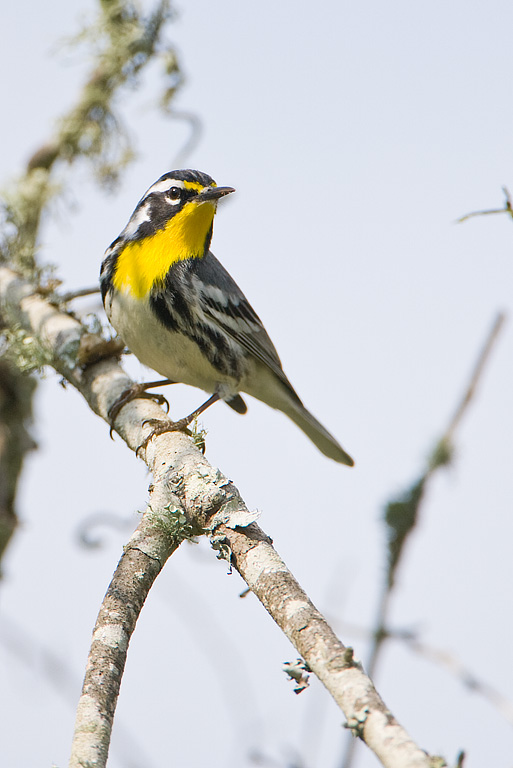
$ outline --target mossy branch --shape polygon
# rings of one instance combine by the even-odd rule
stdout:
[[[97,21],[81,34],[80,40],[88,40],[94,48],[91,71],[75,105],[58,122],[54,135],[33,154],[23,175],[5,190],[0,201],[0,262],[33,279],[43,292],[53,290],[57,282],[51,276],[52,268],[38,263],[37,252],[43,214],[60,191],[62,182],[55,179],[55,169],[58,162],[70,165],[83,158],[91,163],[101,184],[107,187],[113,184],[133,153],[116,106],[117,97],[124,87],[135,87],[143,68],[157,57],[161,59],[165,80],[162,101],[167,108],[181,82],[181,76],[175,50],[163,40],[163,34],[171,13],[169,0],[159,0],[153,12],[144,16],[134,4],[120,0],[101,0]],[[34,446],[26,431],[31,412],[31,402],[36,380],[26,376],[53,361],[36,337],[15,324],[3,331],[4,359],[0,361],[0,401],[0,440],[9,438],[13,457],[4,473],[5,452],[0,445],[0,474],[4,479],[4,501],[0,500],[0,558],[16,525],[13,496],[22,463],[24,446]],[[23,394],[25,405],[23,413],[18,409],[16,396]],[[70,364],[78,348],[65,350]],[[12,418],[18,413],[20,420],[16,427]],[[115,354],[116,342],[112,341],[110,350]]]
[[[40,279],[36,256],[43,211],[61,189],[53,176],[53,170],[58,160],[71,164],[82,157],[91,162],[102,185],[111,186],[133,154],[122,120],[116,109],[116,98],[123,88],[136,85],[141,72],[152,59],[160,58],[163,64],[165,84],[163,101],[167,104],[174,95],[181,82],[181,74],[174,49],[163,41],[163,30],[172,13],[168,0],[160,0],[153,12],[145,17],[133,4],[116,0],[101,0],[99,18],[82,37],[94,40],[95,50],[90,74],[74,107],[59,120],[54,136],[34,153],[28,163],[25,174],[3,195],[0,214],[0,261],[13,266],[31,279]]]

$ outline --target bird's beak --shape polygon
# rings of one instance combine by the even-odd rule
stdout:
[[[235,191],[235,189],[230,187],[204,187],[198,195],[196,199],[200,203],[208,201],[217,200],[222,197],[227,195]]]

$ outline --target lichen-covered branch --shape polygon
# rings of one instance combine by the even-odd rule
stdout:
[[[83,35],[94,48],[91,72],[75,104],[60,121],[52,137],[33,154],[23,175],[3,191],[0,203],[0,263],[12,266],[39,283],[46,268],[37,264],[35,255],[40,234],[41,217],[45,208],[59,191],[53,172],[58,160],[70,165],[79,158],[91,160],[103,185],[113,181],[131,156],[131,150],[120,120],[114,109],[115,97],[123,87],[135,84],[143,68],[156,56],[162,61],[166,80],[163,99],[166,109],[182,79],[173,48],[162,41],[163,28],[170,15],[169,0],[159,0],[152,14],[142,15],[133,4],[124,0],[101,0],[97,21]],[[12,328],[0,365],[0,559],[16,526],[14,496],[24,455],[33,444],[26,430],[26,423],[31,414],[32,397],[36,381],[23,374],[27,348],[16,344],[16,329]],[[46,285],[50,290],[56,282],[52,280]]]
[[[163,100],[167,106],[182,81],[176,55],[173,49],[162,40],[163,29],[171,14],[168,0],[159,0],[155,9],[150,15],[144,15],[131,3],[124,0],[101,0],[97,21],[82,35],[93,46],[93,62],[90,74],[74,106],[60,120],[53,136],[33,154],[28,163],[25,174],[3,194],[0,222],[4,231],[0,240],[0,261],[12,264],[30,278],[38,268],[35,255],[43,209],[60,190],[51,173],[58,160],[70,164],[78,158],[86,158],[92,163],[103,185],[111,184],[133,154],[120,117],[115,110],[115,97],[124,87],[136,84],[139,75],[148,62],[158,57],[162,61],[166,82]]]
[[[352,649],[344,646],[302,589],[260,529],[255,524],[248,528],[232,530],[226,526],[220,526],[216,533],[217,540],[220,536],[232,555],[231,562],[318,678],[323,683],[347,718],[346,726],[372,749],[383,765],[392,768],[424,768],[431,765],[429,756],[415,744],[385,705],[361,666],[353,657]]]
[[[69,768],[100,767],[106,765],[115,710],[126,659],[129,642],[144,602],[153,583],[169,556],[178,545],[155,525],[150,515],[146,514],[125,548],[101,607],[94,630],[82,691],[77,710],[76,723]]]
[[[365,741],[385,766],[392,768],[429,768],[431,760],[412,740],[392,716],[348,648],[340,642],[274,550],[270,539],[256,524],[257,514],[248,511],[235,486],[210,464],[187,436],[181,433],[166,433],[149,442],[143,456],[153,475],[148,509],[140,526],[122,558],[98,618],[78,716],[71,766],[105,765],[113,716],[129,639],[150,585],[181,538],[206,531],[215,549],[235,567],[340,706],[353,733]],[[77,320],[48,303],[30,284],[8,269],[0,267],[0,305],[5,317],[36,337],[55,368],[80,390],[93,410],[106,420],[109,407],[131,382],[114,358],[101,359],[104,341],[90,335]],[[144,424],[144,419],[165,417],[163,411],[152,401],[137,399],[124,406],[116,421],[116,429],[132,449],[138,448],[151,426]]]

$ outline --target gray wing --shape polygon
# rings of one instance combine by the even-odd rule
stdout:
[[[204,258],[191,260],[194,264],[194,269],[191,275],[191,286],[201,297],[200,305],[207,320],[216,324],[232,339],[238,343],[250,354],[269,368],[296,398],[297,395],[283,371],[279,356],[260,319],[245,296],[235,282],[210,251]]]

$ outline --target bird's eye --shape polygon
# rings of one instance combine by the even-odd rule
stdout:
[[[176,202],[180,200],[182,191],[179,187],[174,186],[169,189],[168,193],[168,197],[172,202]]]

